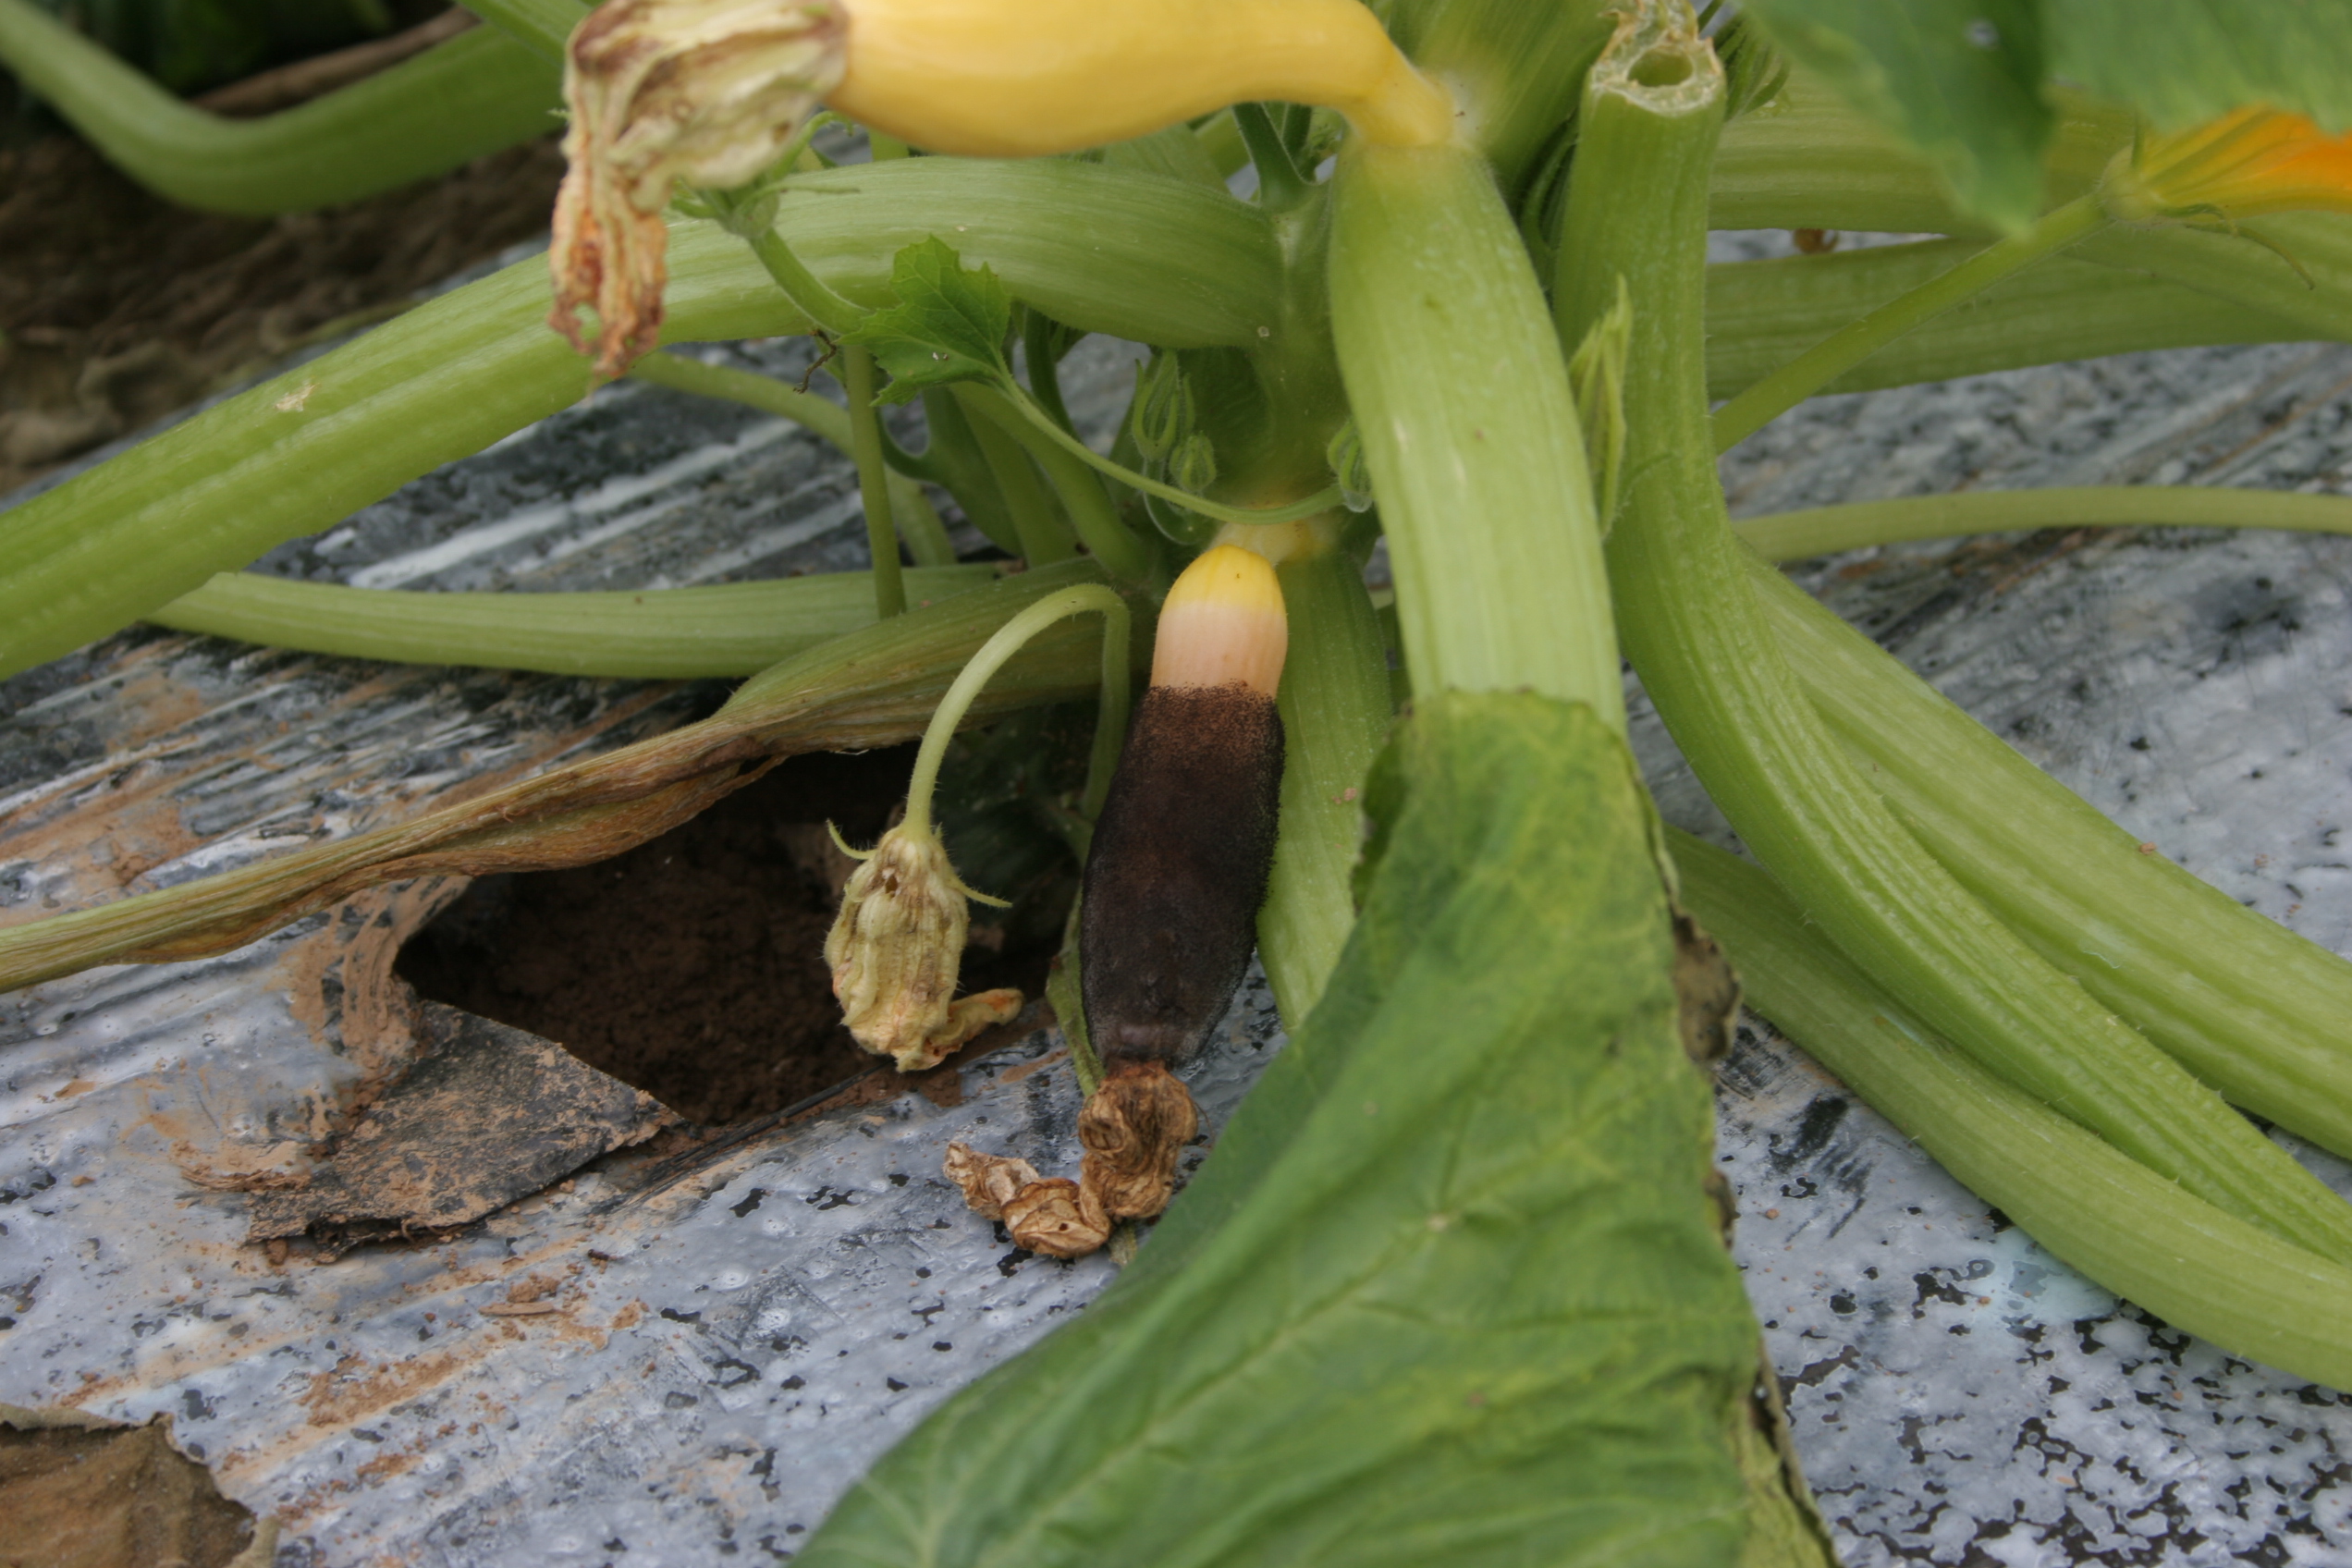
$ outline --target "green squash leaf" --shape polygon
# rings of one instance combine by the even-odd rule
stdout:
[[[2034,0],[1751,0],[1743,7],[1786,54],[1830,83],[1855,109],[1880,122],[1929,161],[1946,180],[1961,205],[2006,229],[2023,228],[2038,214],[2042,193],[2042,154],[2055,122],[2040,92],[2044,71],[2041,6]]]
[[[878,398],[887,403],[907,402],[925,387],[971,379],[1003,380],[1011,375],[1002,347],[1011,324],[1012,300],[992,271],[985,266],[966,271],[954,249],[934,236],[900,251],[892,259],[891,286],[899,303],[868,315],[843,341],[870,348],[892,378]]]
[[[2162,130],[2178,129],[2257,103],[2308,115],[2332,133],[2352,127],[2352,0],[1748,0],[1744,7],[1786,53],[1933,163],[1968,211],[2014,231],[2034,217],[2043,199],[2042,156],[2055,124],[2046,88],[2059,80],[2138,111]]]
[[[1672,930],[1645,798],[1625,749],[1586,709],[1529,694],[1447,694],[1422,702],[1376,770],[1367,799],[1379,826],[1368,901],[1324,999],[1261,1082],[1133,1268],[1074,1323],[949,1401],[851,1493],[798,1561],[806,1568],[1197,1564],[1423,1568],[1515,1564],[1705,1565],[1824,1561],[1819,1553],[1746,1522],[1742,1468],[1756,1476],[1757,1331],[1703,1185],[1712,1151],[1709,1092],[1678,1041]]]
[[[2040,0],[2052,73],[2139,110],[2163,130],[2178,129],[2250,104],[2263,104],[2309,116],[2333,133],[2352,127],[2352,0]]]

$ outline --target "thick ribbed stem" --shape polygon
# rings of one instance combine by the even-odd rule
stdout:
[[[1417,690],[1531,690],[1592,706],[1612,730],[1623,729],[1623,686],[1592,494],[1562,355],[1550,336],[1540,288],[1486,165],[1465,147],[1403,149],[1352,144],[1341,154],[1334,186],[1329,282],[1337,354],[1387,528],[1407,659]]]
[[[1688,88],[1714,64],[1709,53],[1676,87],[1648,89],[1637,59],[1609,78],[1598,67],[1586,93],[1555,300],[1563,341],[1573,342],[1615,301],[1620,277],[1633,289],[1635,337],[1626,383],[1625,497],[1608,548],[1628,655],[1695,771],[1748,845],[1841,949],[1928,1023],[2000,1073],[2199,1196],[2301,1244],[2352,1258],[2352,1210],[2177,1065],[2044,962],[1932,859],[1847,763],[1785,662],[1747,578],[1746,552],[1730,530],[1709,437],[1704,380],[1703,303],[1707,180],[1721,107]]]
[[[2117,485],[1963,492],[1809,508],[1740,521],[1735,530],[1769,561],[1788,561],[1889,543],[2052,528],[2164,526],[2226,527],[2352,534],[2352,497],[2202,485]]]
[[[260,217],[347,202],[446,172],[475,157],[544,134],[561,98],[555,65],[496,30],[473,28],[403,62],[305,104],[254,119],[230,119],[195,108],[25,0],[0,0],[0,61],[35,95],[68,121],[112,163],[147,188],[184,206]]]
[[[355,588],[244,572],[224,573],[145,617],[155,624],[268,645],[351,657],[538,670],[574,675],[660,680],[744,677],[875,622],[876,594],[866,573],[848,571],[774,581],[653,590],[563,593],[439,592]],[[991,564],[915,569],[904,575],[910,598],[925,605],[990,583],[999,573]]]
[[[1750,573],[1791,665],[1827,724],[1937,861],[2044,957],[2229,1099],[2342,1155],[2352,1156],[2352,1051],[2345,1044],[2342,1021],[2352,1014],[2352,964],[2228,897],[2125,832],[1768,566],[1755,561]]]
[[[1257,920],[1261,958],[1284,1019],[1303,1022],[1319,998],[1356,918],[1352,881],[1364,834],[1360,789],[1390,725],[1393,710],[1386,653],[1377,615],[1352,555],[1329,539],[1340,521],[1333,518],[1312,548],[1283,560],[1277,569],[1292,635],[1278,696],[1286,748],[1277,844],[1268,895]]]
[[[0,535],[0,676],[110,632],[288,538],[322,530],[416,477],[580,400],[590,367],[545,325],[550,288],[545,258],[533,258],[416,308],[345,346],[180,423],[128,453],[14,507]],[[1250,344],[1279,310],[1280,257],[1262,214],[1221,193],[1068,160],[978,165],[929,158],[797,178],[786,207],[796,244],[859,298],[886,298],[893,256],[926,234],[974,231],[967,258],[994,267],[1012,293],[1084,329],[1182,347]],[[670,342],[802,334],[810,325],[772,286],[743,243],[714,224],[679,222],[669,231],[666,337]]]
[[[1669,831],[1684,903],[1737,963],[1750,1002],[1987,1203],[1997,1207],[2058,1257],[2167,1322],[2238,1354],[2334,1388],[2352,1376],[2352,1344],[2342,1304],[2352,1297],[2352,1271],[2283,1241],[2185,1192],[1940,1041],[1835,951],[1767,874],[1686,835]]]

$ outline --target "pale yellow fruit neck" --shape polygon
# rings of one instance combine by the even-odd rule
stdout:
[[[1151,682],[1156,687],[1214,687],[1241,683],[1268,699],[1275,695],[1287,652],[1287,613],[1276,572],[1263,557],[1234,545],[1219,545],[1204,553],[1180,576],[1164,601],[1158,627]]]

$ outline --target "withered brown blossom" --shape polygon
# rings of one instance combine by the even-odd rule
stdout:
[[[1060,1259],[1083,1256],[1100,1248],[1109,1240],[1110,1221],[1090,1190],[1066,1178],[1050,1178],[1024,1186],[1004,1207],[1004,1221],[1016,1246]]]
[[[1077,1128],[1083,1150],[1081,1183],[1111,1219],[1151,1218],[1164,1211],[1173,1194],[1178,1157],[1198,1130],[1198,1111],[1186,1087],[1157,1061],[1127,1062],[1114,1066],[1080,1111]]]
[[[1125,1062],[1111,1071],[1079,1111],[1078,1133],[1084,1151],[1080,1179],[1042,1178],[1026,1159],[980,1153],[961,1143],[949,1144],[943,1171],[964,1194],[968,1207],[985,1218],[1003,1222],[1016,1246],[1063,1258],[1084,1256],[1106,1244],[1117,1221],[1158,1217],[1172,1199],[1178,1158],[1198,1129],[1198,1111],[1186,1087],[1158,1062]]]
[[[985,1155],[960,1142],[950,1142],[946,1152],[942,1172],[963,1192],[969,1207],[986,1219],[1002,1220],[1006,1205],[1013,1201],[1021,1190],[1041,1181],[1033,1164],[1019,1158]]]
[[[943,1172],[963,1191],[969,1207],[986,1219],[1003,1222],[1015,1245],[1047,1256],[1065,1258],[1084,1256],[1099,1248],[1109,1240],[1111,1219],[1094,1192],[1066,1178],[1041,1179],[1031,1163],[1016,1158],[985,1155],[959,1142],[949,1145]]]
[[[773,163],[841,77],[848,18],[836,0],[606,0],[574,31],[566,52],[565,94],[571,122],[563,145],[570,167],[556,204],[551,257],[556,299],[550,324],[582,352],[594,352],[598,375],[616,376],[658,344],[666,278],[666,209],[676,180],[721,190],[745,185]],[[593,341],[580,316],[584,306],[596,317]]]

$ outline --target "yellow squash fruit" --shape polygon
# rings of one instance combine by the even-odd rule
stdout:
[[[1235,103],[1263,99],[1330,107],[1344,114],[1357,135],[1383,144],[1430,145],[1452,137],[1456,111],[1450,93],[1415,70],[1360,0],[606,0],[574,31],[567,48],[568,172],[555,214],[553,325],[613,376],[658,344],[666,272],[664,212],[676,181],[722,190],[745,184],[774,162],[821,102],[872,129],[936,153],[1011,157],[1061,153],[1130,139]]]
[[[1260,99],[1330,107],[1344,114],[1357,133],[1376,142],[1424,146],[1451,137],[1455,111],[1450,96],[1413,68],[1358,0],[848,0],[849,34],[840,80],[826,97],[829,107],[918,147],[962,155],[1018,157],[1061,153],[1133,138],[1235,103]]]

